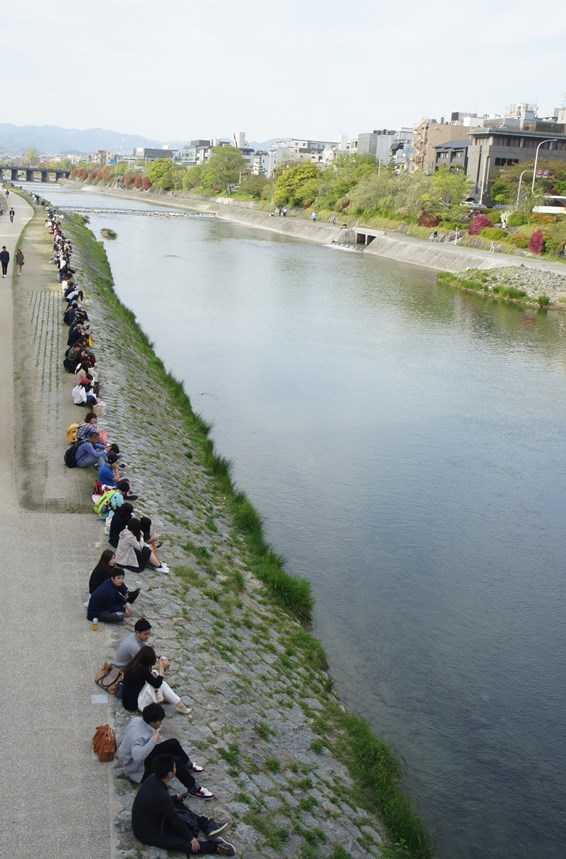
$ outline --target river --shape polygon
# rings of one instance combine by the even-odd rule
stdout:
[[[119,237],[106,245],[119,297],[134,310],[168,368],[183,380],[195,408],[214,423],[213,436],[219,452],[233,460],[235,478],[265,517],[268,538],[288,559],[289,570],[310,579],[316,596],[315,631],[327,650],[338,690],[346,705],[368,718],[378,735],[390,741],[408,765],[407,786],[432,829],[444,859],[561,859],[565,854],[566,761],[565,756],[565,598],[562,535],[566,505],[566,347],[563,315],[520,309],[436,285],[435,273],[243,228],[211,218],[159,216],[91,214],[91,228],[111,227]],[[49,187],[50,199],[64,206],[153,210],[153,206]]]

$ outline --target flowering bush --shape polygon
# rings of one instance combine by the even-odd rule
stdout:
[[[134,187],[139,190],[142,186],[142,178],[141,174],[138,173],[135,177],[134,182]]]
[[[142,184],[143,190],[147,191],[151,188],[152,184],[151,180],[146,176],[144,176],[142,180]]]
[[[544,253],[545,246],[545,242],[543,234],[541,230],[536,230],[531,236],[529,243],[529,250],[532,252],[540,255],[540,254]]]
[[[487,216],[480,214],[472,217],[469,223],[468,228],[468,235],[478,235],[482,229],[492,227],[492,222]]]
[[[432,213],[427,212],[423,212],[420,216],[418,220],[418,225],[425,227],[436,227],[440,222],[440,218]]]

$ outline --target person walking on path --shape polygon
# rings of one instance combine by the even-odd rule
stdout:
[[[8,263],[10,259],[10,255],[6,248],[6,246],[2,246],[2,249],[0,253],[0,261],[2,269],[2,277],[5,278],[7,274]]]
[[[12,223],[13,223],[15,215],[15,211],[12,206],[9,211],[10,221]]]
[[[23,266],[25,262],[23,253],[19,247],[15,254],[15,258],[17,269],[17,273],[19,277],[22,273]]]

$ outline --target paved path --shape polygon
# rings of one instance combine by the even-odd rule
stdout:
[[[70,378],[62,372],[62,305],[54,268],[47,263],[50,243],[41,214],[19,240],[26,260],[22,276],[17,277],[11,260],[8,279],[0,280],[0,527],[3,536],[0,581],[2,624],[0,628],[5,676],[9,675],[3,698],[0,737],[0,858],[5,859],[109,859],[112,855],[111,768],[92,758],[91,739],[96,725],[110,720],[109,703],[98,703],[92,677],[111,647],[108,630],[91,631],[84,617],[87,578],[100,549],[94,546],[101,534],[94,515],[67,513],[69,509],[85,509],[85,480],[68,476],[62,462],[64,431],[74,414],[70,398]],[[0,244],[6,244],[13,260],[17,237],[34,213],[31,206],[11,192],[10,201],[17,213],[13,226],[6,215],[0,217]],[[39,464],[29,480],[35,450]]]

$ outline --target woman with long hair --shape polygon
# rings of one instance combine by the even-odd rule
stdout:
[[[119,565],[135,572],[143,572],[148,564],[160,572],[169,572],[169,568],[158,559],[155,546],[145,544],[139,519],[130,518],[126,526],[119,534],[116,555],[116,561]]]
[[[164,702],[175,704],[176,711],[187,716],[191,711],[163,678],[166,660],[158,659],[152,646],[144,645],[130,661],[126,667],[124,673],[122,702],[125,709],[132,712],[141,711],[149,704]]]
[[[116,566],[116,557],[113,550],[107,549],[103,551],[99,560],[92,572],[89,581],[89,593],[92,594],[105,580],[109,578]],[[138,589],[131,591],[128,590],[125,584],[118,589],[126,597],[129,604],[133,604],[139,595],[140,590]]]

